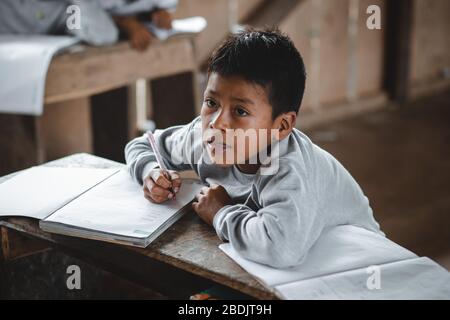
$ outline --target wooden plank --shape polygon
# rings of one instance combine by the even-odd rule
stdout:
[[[357,47],[358,73],[358,96],[360,97],[376,93],[380,93],[384,90],[383,83],[384,53],[385,55],[385,39],[386,35],[389,31],[389,29],[385,28],[385,15],[382,13],[386,12],[386,0],[361,0],[360,6]],[[368,29],[366,24],[368,15],[366,11],[369,5],[378,5],[381,10],[382,28],[379,30],[372,30]]]
[[[411,42],[411,60],[410,85],[422,84],[423,83],[439,81],[445,81],[443,69],[450,67],[450,42],[448,33],[450,29],[450,21],[449,17],[450,7],[450,1],[446,0],[435,0],[431,1],[423,0],[415,0],[413,3],[413,12]]]
[[[207,60],[212,51],[226,36],[229,30],[229,9],[230,1],[226,0],[218,0],[214,1],[204,0],[189,0],[185,1],[180,1],[176,11],[174,13],[174,18],[177,19],[195,16],[202,16],[207,20],[208,26],[195,38],[196,58],[198,63],[201,64]]]
[[[94,95],[90,97],[93,137],[94,153],[98,156],[120,162],[125,162],[124,155],[124,148],[129,139],[129,128],[128,127],[130,122],[128,118],[129,110],[133,107],[128,105],[128,87],[123,87],[106,92]]]
[[[12,218],[0,220],[3,225],[47,241],[66,249],[78,252],[79,256],[92,257],[109,261],[110,267],[117,270],[127,270],[124,275],[130,272],[130,259],[134,259],[131,264],[139,266],[147,264],[151,261],[156,261],[168,267],[183,271],[237,290],[256,298],[267,299],[273,299],[277,296],[268,289],[263,286],[254,278],[228,257],[218,248],[220,241],[211,227],[202,222],[194,212],[191,212],[175,224],[153,243],[145,249],[123,246],[101,242],[62,236],[46,233],[39,229],[37,221],[28,218]],[[95,167],[99,168],[116,167],[124,167],[121,164],[87,154],[77,154],[45,164],[46,166],[69,167]],[[154,282],[156,277],[151,273],[141,271],[135,280],[144,283]],[[14,176],[0,178],[1,182]]]
[[[84,152],[93,153],[93,135],[91,125],[91,121],[90,102],[88,98],[81,98],[52,104],[45,105],[44,113],[41,119],[45,154],[47,161],[59,158],[73,153]]]
[[[45,103],[58,102],[92,95],[128,85],[140,78],[154,78],[192,70],[195,68],[194,50],[192,41],[192,37],[180,37],[172,38],[163,42],[155,41],[146,51],[142,52],[131,49],[128,43],[122,43],[109,47],[98,48],[94,47],[76,47],[78,51],[71,50],[55,57],[50,64],[46,80]]]
[[[11,260],[20,258],[40,252],[45,251],[50,249],[50,246],[46,242],[39,240],[30,238],[18,232],[8,228],[4,226],[0,226],[1,240],[1,250],[3,254],[3,261]]]
[[[212,285],[209,281],[156,260],[145,257],[136,252],[128,250],[126,246],[112,246],[107,243],[90,240],[67,237],[56,235],[50,235],[40,231],[37,220],[27,218],[12,218],[7,221],[0,221],[0,226],[7,227],[9,233],[13,232],[17,234],[21,234],[28,235],[36,231],[35,237],[53,247],[69,255],[84,261],[99,268],[117,275],[128,280],[157,291],[172,298],[185,299],[193,292],[197,292]]]
[[[1,225],[0,230],[1,245],[2,259],[5,260],[9,260],[10,254],[9,243],[8,230],[6,227],[2,226]]]
[[[4,260],[5,262],[5,256],[2,243],[3,243],[2,234],[2,227],[0,227],[0,270],[1,268],[1,264]],[[1,291],[1,283],[0,285],[0,293]]]
[[[151,104],[153,107],[153,116],[152,118],[155,122],[157,128],[166,128],[171,126],[189,123],[196,115],[196,100],[193,83],[195,74],[191,73],[185,73],[152,80],[150,88],[152,90],[150,95],[152,99]]]
[[[242,269],[217,248],[218,240],[214,233],[209,230],[204,233],[199,233],[195,241],[190,235],[194,232],[178,235],[176,230],[170,229],[154,244],[144,249],[112,244],[103,242],[63,236],[44,232],[40,229],[36,220],[28,218],[11,218],[4,220],[0,220],[0,224],[9,228],[46,241],[64,251],[88,262],[101,263],[100,267],[124,277],[136,282],[159,290],[169,284],[174,279],[164,279],[165,285],[155,282],[155,273],[147,271],[136,278],[136,274],[128,274],[130,268],[134,270],[133,265],[141,269],[153,261],[164,264],[170,270],[180,270],[200,277],[229,287],[256,298],[265,299],[276,299],[275,294],[264,288],[261,284]],[[188,216],[175,225],[183,224],[186,230],[193,228],[198,233],[197,226],[204,223],[190,219],[194,216]],[[213,247],[211,241],[211,237],[215,237]],[[176,294],[176,292],[166,292],[170,294]],[[168,241],[174,241],[170,245]],[[178,283],[183,279],[177,279]]]
[[[242,24],[260,28],[278,26],[286,16],[290,14],[303,0],[280,0],[276,1],[264,0],[266,1],[261,1],[252,13],[242,21]]]
[[[415,100],[420,99],[426,97],[442,94],[444,92],[448,92],[450,89],[450,79],[443,80],[438,80],[430,81],[430,80],[422,82],[417,82],[413,83],[410,87],[409,94],[409,100]]]
[[[300,115],[297,121],[296,127],[301,130],[306,130],[336,122],[341,120],[359,115],[364,113],[368,113],[385,108],[388,106],[389,99],[385,93],[377,94],[361,98],[353,102],[346,102],[339,104],[333,104],[333,106],[325,106],[324,110],[313,112],[309,109],[300,109]]]
[[[43,163],[45,158],[41,119],[33,116],[29,116],[9,114],[0,114],[0,175],[4,175],[31,166],[38,164]]]

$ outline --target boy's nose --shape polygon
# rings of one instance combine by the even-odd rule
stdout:
[[[216,114],[215,114],[210,123],[210,128],[213,129],[217,129],[221,130],[230,129],[229,121],[228,121],[226,113],[227,112],[221,111]]]

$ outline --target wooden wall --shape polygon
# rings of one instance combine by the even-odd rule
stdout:
[[[387,25],[387,0],[341,0],[337,1],[327,0],[303,0],[280,21],[279,28],[290,36],[303,55],[308,73],[307,87],[303,108],[308,111],[337,106],[360,99],[385,95],[384,78]],[[414,4],[411,40],[410,86],[437,80],[443,80],[444,68],[450,68],[450,41],[447,40],[450,29],[450,20],[447,15],[450,10],[450,0],[413,0]],[[200,64],[204,64],[211,52],[226,35],[232,23],[236,19],[241,22],[264,3],[264,0],[181,0],[175,17],[202,15],[208,20],[208,27],[198,38],[196,42],[197,57]],[[381,8],[382,30],[369,30],[365,24],[368,16],[366,12],[367,6],[376,4]],[[357,31],[353,42],[349,30],[349,9],[356,1],[358,8]]]
[[[380,92],[383,88],[383,73],[385,46],[385,29],[379,30],[369,30],[366,25],[366,21],[367,17],[366,10],[368,6],[373,4],[377,5],[381,8],[382,16],[382,25],[386,25],[386,19],[382,12],[385,12],[386,6],[385,0],[360,0],[359,15],[361,17],[358,22],[358,44],[357,48],[358,72],[358,94],[361,96],[371,95]]]
[[[413,19],[412,44],[410,80],[412,84],[442,79],[442,74],[443,68],[450,68],[450,1],[446,0],[414,0]]]
[[[181,18],[195,16],[204,16],[208,23],[207,28],[196,38],[196,54],[199,64],[203,64],[217,45],[225,38],[230,29],[230,25],[247,17],[263,0],[179,0],[179,4],[174,16],[176,18]]]
[[[359,0],[359,17],[357,23],[357,30],[355,48],[351,48],[348,29],[350,0],[330,1],[305,0],[299,4],[297,10],[293,11],[280,25],[281,30],[285,32],[291,37],[304,58],[308,74],[307,87],[304,104],[302,108],[309,109],[322,105],[330,105],[348,100],[350,63],[354,63],[355,77],[354,83],[357,96],[366,96],[380,93],[383,89],[384,37],[384,30],[369,30],[366,26],[366,9],[368,5],[373,4],[380,5],[382,12],[386,4],[384,0]],[[354,60],[350,59],[352,50],[354,51]]]

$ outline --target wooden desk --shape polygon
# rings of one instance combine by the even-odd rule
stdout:
[[[193,36],[177,36],[162,42],[155,40],[143,53],[132,49],[126,41],[107,47],[92,47],[78,44],[52,59],[47,73],[43,115],[38,117],[7,114],[0,114],[0,175],[18,170],[77,152],[95,153],[110,158],[118,158],[115,154],[123,155],[118,148],[113,156],[97,150],[113,141],[122,148],[124,143],[136,135],[136,110],[132,95],[128,89],[139,79],[151,80],[174,75],[191,74],[190,83],[183,82],[182,87],[183,92],[187,92],[183,107],[174,114],[189,113],[180,121],[191,120],[196,113],[195,108],[198,100],[195,80],[196,64]],[[159,99],[158,104],[175,105],[172,103]]]
[[[169,290],[168,294],[176,297],[180,295],[180,283],[187,281],[198,284],[201,289],[201,279],[207,279],[257,298],[266,299],[276,299],[275,295],[256,280],[222,252],[218,247],[220,242],[213,229],[201,221],[194,212],[190,212],[145,249],[130,247],[103,242],[63,236],[47,233],[39,229],[38,221],[28,218],[0,218],[0,225],[5,236],[10,232],[18,232],[32,239],[39,240],[58,248],[69,254],[142,285],[158,290]],[[77,154],[57,160],[45,164],[44,166],[106,168],[124,166],[121,164],[87,154]],[[14,239],[2,239],[8,241],[9,250],[15,249],[20,252],[21,248],[15,248]],[[162,268],[171,276],[161,279],[158,273]],[[0,178],[0,184],[15,175],[14,174]]]
[[[49,67],[46,84],[45,99],[46,104],[81,98],[125,86],[141,78],[150,79],[195,70],[194,48],[192,42],[193,36],[179,36],[167,40],[163,42],[155,40],[148,49],[142,52],[131,49],[128,43],[124,42],[108,47],[75,46],[64,53],[55,57]]]

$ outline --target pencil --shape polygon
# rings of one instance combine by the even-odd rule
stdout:
[[[155,139],[153,133],[147,130],[146,135],[148,140],[152,148],[159,166],[163,171],[164,176],[171,181],[171,178],[167,168],[164,163],[160,152]],[[172,187],[168,190],[173,194],[173,199],[175,199],[176,195]]]

